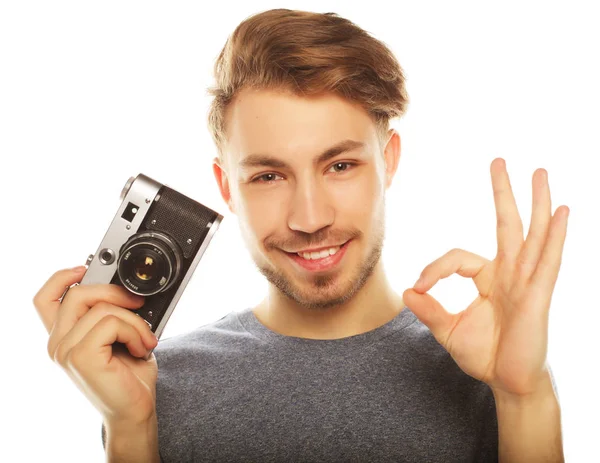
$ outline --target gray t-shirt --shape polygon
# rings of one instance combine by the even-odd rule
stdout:
[[[406,306],[392,321],[366,333],[335,340],[314,340],[281,335],[265,327],[254,315],[251,309],[230,313],[219,320],[186,333],[161,340],[154,352],[158,362],[157,409],[160,454],[163,462],[391,462],[498,462],[498,429],[494,398],[488,386],[464,373],[426,327]]]

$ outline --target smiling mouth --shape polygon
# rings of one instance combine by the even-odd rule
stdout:
[[[306,253],[294,253],[284,252],[295,264],[299,268],[314,272],[330,270],[337,266],[344,256],[349,244],[353,240],[350,240],[342,245],[322,250],[318,252]]]
[[[316,260],[320,259],[325,258],[331,255],[335,255],[341,248],[345,243],[341,244],[343,245],[334,246],[327,248],[320,249],[319,251],[302,251],[295,253],[287,253],[290,254],[296,254],[301,257],[307,260]]]

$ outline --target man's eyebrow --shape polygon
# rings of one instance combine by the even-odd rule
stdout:
[[[366,143],[355,140],[346,139],[330,147],[313,159],[313,164],[316,166],[344,152],[353,150],[364,147]],[[285,162],[279,159],[263,154],[251,154],[240,161],[239,165],[242,169],[256,167],[289,168],[290,166]]]

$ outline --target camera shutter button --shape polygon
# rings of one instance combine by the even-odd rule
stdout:
[[[100,262],[104,265],[108,265],[112,264],[115,260],[115,254],[113,250],[109,248],[105,248],[101,250],[99,254],[99,258]]]

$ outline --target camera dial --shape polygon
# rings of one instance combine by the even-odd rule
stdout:
[[[183,257],[180,249],[176,242],[165,234],[158,232],[144,232],[131,236],[127,242],[122,246],[117,266],[117,270],[120,281],[129,291],[142,296],[149,296],[167,290],[180,277]]]

